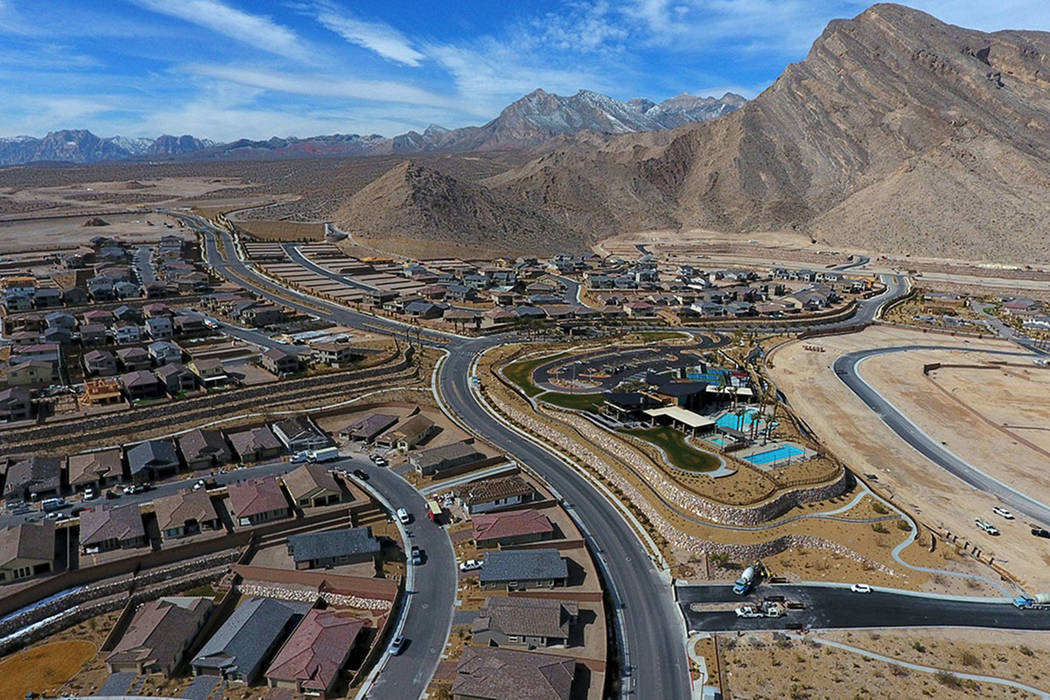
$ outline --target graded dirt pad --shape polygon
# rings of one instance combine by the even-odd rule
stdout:
[[[0,698],[23,698],[29,692],[44,693],[56,690],[77,673],[86,661],[95,654],[96,649],[94,644],[84,641],[56,641],[23,651],[0,662]]]
[[[191,240],[193,233],[185,228],[179,228],[174,219],[163,215],[144,212],[140,214],[103,214],[98,217],[110,224],[106,226],[84,226],[85,222],[94,217],[85,215],[18,221],[0,221],[0,253],[38,253],[72,249],[87,244],[94,236],[105,236],[120,239],[133,244],[157,241],[165,235],[177,235]],[[173,228],[168,228],[164,223],[171,223]]]
[[[1030,535],[1022,518],[1009,523],[992,515],[991,508],[999,503],[994,497],[977,491],[927,459],[902,440],[836,377],[831,364],[842,354],[863,349],[909,345],[935,345],[1016,352],[1017,347],[1003,341],[970,339],[877,325],[857,334],[826,337],[813,341],[788,343],[770,356],[770,373],[793,407],[829,450],[859,474],[877,474],[876,488],[931,527],[949,530],[980,547],[986,556],[993,556],[1007,569],[1032,588],[1044,587],[1046,566],[1050,561],[1050,545]],[[908,352],[892,354],[887,360],[896,363],[895,376],[905,377],[917,371],[921,377],[921,359],[911,359]],[[993,520],[1003,534],[994,538],[973,526],[974,517]],[[939,542],[938,551],[960,565],[966,560]],[[805,350],[804,346],[815,342],[827,350],[820,354]],[[920,423],[931,418],[908,414],[910,419]],[[984,575],[994,578],[996,574],[986,567],[978,569]],[[973,353],[958,353],[973,362]],[[862,362],[861,372],[872,373]]]
[[[746,635],[720,637],[721,658],[732,697],[740,699],[777,698],[875,698],[889,700],[925,697],[956,699],[965,698],[1032,698],[1032,694],[998,684],[964,681],[950,672],[979,674],[1005,678],[1037,687],[1046,686],[1033,676],[1043,674],[1042,664],[1030,663],[1026,671],[1012,671],[1007,663],[992,669],[988,662],[980,669],[962,665],[956,655],[934,651],[929,642],[914,640],[928,650],[917,659],[906,659],[919,665],[946,670],[941,675],[905,668],[858,653],[799,640],[777,639],[770,632]],[[867,633],[854,632],[848,637],[838,634],[837,642],[868,649],[883,656],[896,657],[893,651],[899,644],[887,644]],[[997,652],[988,648],[988,659]]]

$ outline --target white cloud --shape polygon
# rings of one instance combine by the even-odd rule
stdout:
[[[411,46],[411,42],[396,29],[384,23],[364,21],[350,16],[342,12],[328,0],[320,0],[311,7],[312,13],[318,22],[347,41],[372,51],[385,58],[409,66],[418,67],[426,57]]]
[[[309,53],[295,32],[265,16],[250,14],[224,4],[218,0],[132,0],[146,9],[186,21],[271,53],[298,60],[309,60]]]

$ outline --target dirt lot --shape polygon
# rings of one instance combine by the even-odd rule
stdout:
[[[0,698],[23,698],[28,691],[52,694],[79,671],[83,664],[95,654],[96,648],[91,642],[83,641],[54,642],[26,650],[0,662]]]
[[[1044,675],[1029,658],[1028,670],[1017,678],[1006,663],[994,669],[989,659],[1012,654],[991,644],[979,645],[983,649],[974,653],[982,667],[963,665],[959,655],[928,640],[940,632],[922,631],[914,641],[927,651],[920,653],[908,648],[919,657],[910,659],[902,650],[902,656],[917,664],[945,670],[940,675],[905,668],[851,651],[828,647],[805,641],[778,639],[769,633],[722,638],[720,642],[729,690],[734,698],[877,698],[891,700],[922,697],[945,698],[1021,698],[1033,695],[998,684],[967,682],[950,672],[977,673],[1014,680],[1039,687],[1048,685],[1035,677]],[[881,655],[899,658],[895,651],[904,644],[887,642],[884,635],[854,632],[838,641],[854,646],[871,649]],[[966,662],[975,660],[967,655]]]
[[[192,238],[191,232],[184,228],[179,228],[172,218],[161,215],[144,213],[138,214],[100,215],[110,226],[84,226],[85,221],[92,217],[82,215],[66,217],[12,222],[0,222],[0,253],[44,252],[71,249],[88,242],[92,238],[99,235],[122,239],[132,244],[155,241],[166,235],[177,235],[187,238]],[[173,223],[173,228],[164,227],[165,222]],[[153,222],[153,226],[148,225],[146,221]]]
[[[1045,567],[1050,560],[1045,543],[1032,538],[1020,520],[1003,529],[1003,536],[995,538],[977,530],[972,523],[976,513],[991,518],[991,509],[997,502],[993,497],[977,492],[919,454],[898,437],[839,380],[830,367],[840,354],[860,349],[915,344],[937,344],[962,347],[1014,350],[1014,346],[1001,341],[968,339],[888,327],[875,327],[858,334],[822,338],[819,343],[827,349],[823,354],[806,351],[803,343],[791,343],[772,353],[771,374],[796,410],[832,452],[859,473],[875,473],[879,477],[878,488],[932,527],[949,529],[978,544],[986,554],[994,555],[1011,572],[1037,587],[1045,580]],[[909,353],[898,353],[886,359],[897,364],[892,374],[896,377],[921,376],[921,359],[912,359]],[[876,365],[864,365],[862,371],[874,381]],[[919,423],[929,417],[908,414]]]

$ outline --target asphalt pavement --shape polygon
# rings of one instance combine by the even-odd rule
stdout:
[[[781,630],[801,627],[814,629],[932,627],[976,627],[1027,630],[1050,630],[1050,610],[1020,610],[1008,602],[981,602],[875,590],[866,594],[854,593],[847,587],[813,586],[790,584],[762,584],[747,596],[735,596],[730,585],[694,585],[678,587],[679,602],[690,632]],[[769,596],[782,596],[788,602],[802,603],[803,609],[790,609],[780,618],[744,618],[736,616],[735,607],[746,603],[759,604]],[[693,610],[691,604],[720,604],[721,611]]]

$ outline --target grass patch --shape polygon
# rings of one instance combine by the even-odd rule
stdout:
[[[512,363],[503,368],[502,372],[505,377],[524,391],[531,399],[544,391],[532,383],[532,373],[539,366],[566,354],[562,352],[547,356]]]
[[[547,403],[564,408],[583,411],[597,412],[604,400],[603,394],[568,394],[548,392],[542,396],[540,400]]]
[[[81,668],[96,652],[95,644],[85,641],[62,641],[47,644],[21,652],[4,660],[0,665],[0,698],[23,698],[27,692],[47,692],[53,696],[63,684],[75,675]]]
[[[689,471],[704,472],[716,470],[721,464],[719,459],[713,454],[698,450],[687,443],[684,434],[669,427],[626,430],[625,432],[646,441],[655,446],[663,449],[668,459],[674,466]]]

